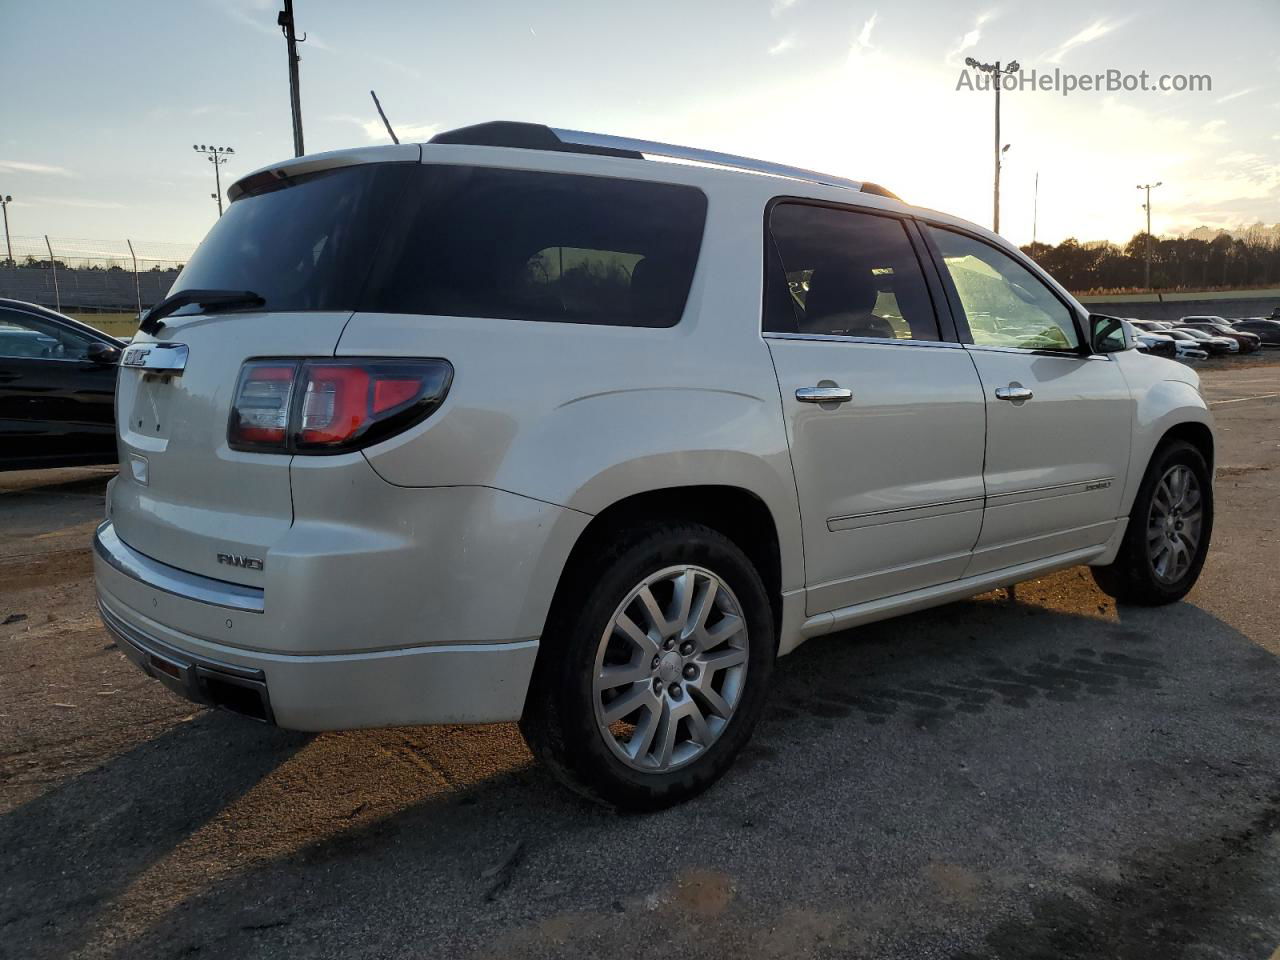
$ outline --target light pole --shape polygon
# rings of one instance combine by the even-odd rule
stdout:
[[[7,217],[7,206],[13,199],[11,195],[0,196],[0,209],[3,213],[3,219],[8,263],[13,264],[13,258],[9,228]]]
[[[1145,202],[1143,206],[1146,216],[1145,253],[1144,286],[1147,290],[1151,289],[1150,275],[1152,246],[1151,241],[1151,214],[1150,191],[1161,186],[1162,182],[1139,184],[1136,188],[1145,192]]]
[[[204,155],[213,164],[215,175],[216,192],[212,196],[217,201],[219,217],[223,214],[220,181],[220,166],[227,161],[227,155],[233,155],[235,151],[230,147],[223,147],[200,145],[193,145],[193,150]]]
[[[1035,176],[1035,182],[1033,198],[1033,235],[1032,244],[1034,248],[1037,241],[1038,211],[1038,193],[1039,171],[1037,170]]]
[[[1003,67],[999,61],[992,63],[982,63],[969,56],[964,62],[969,67],[991,75],[995,92],[994,157],[993,220],[993,231],[999,233],[1000,173],[1002,148],[1000,130],[1000,93],[1004,76],[1016,73],[1020,68],[1018,61],[1012,61]]]
[[[293,6],[293,0],[283,0],[283,10],[278,12],[277,21],[286,40],[292,121],[295,156],[301,156],[305,153],[304,146],[300,99],[300,84],[298,66],[300,59],[297,52],[297,43],[306,41],[306,33],[299,39],[296,34]]]

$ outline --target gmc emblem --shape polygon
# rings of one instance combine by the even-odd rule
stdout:
[[[263,559],[242,555],[233,555],[222,553],[217,553],[217,563],[240,568],[259,571],[263,570]]]

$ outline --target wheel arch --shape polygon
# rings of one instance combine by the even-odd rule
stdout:
[[[1127,516],[1132,507],[1138,491],[1154,456],[1166,444],[1174,440],[1183,440],[1193,445],[1204,455],[1212,471],[1215,449],[1212,417],[1204,400],[1194,385],[1186,382],[1166,380],[1157,382],[1139,393],[1125,494],[1122,500],[1122,516]]]
[[[769,598],[776,630],[780,635],[783,609],[783,551],[778,523],[762,497],[743,487],[713,484],[701,484],[661,488],[639,492],[621,498],[597,513],[578,536],[562,569],[547,615],[548,622],[564,598],[567,585],[589,568],[592,557],[622,531],[667,522],[694,522],[703,524],[725,536],[743,551],[759,573]]]
[[[1160,438],[1152,451],[1152,456],[1169,443],[1176,441],[1186,442],[1198,450],[1205,459],[1212,475],[1214,467],[1215,448],[1213,432],[1206,423],[1198,421],[1183,421],[1168,428]]]

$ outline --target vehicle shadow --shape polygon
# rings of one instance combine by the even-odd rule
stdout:
[[[1044,581],[808,643],[779,663],[768,712],[735,768],[702,799],[652,816],[620,816],[574,798],[530,761],[510,726],[370,731],[302,739],[209,713],[0,819],[8,892],[0,926],[22,955],[272,957],[293,953],[347,956],[597,956],[651,942],[672,956],[938,955],[1068,957],[1168,955],[1198,937],[1229,955],[1248,956],[1280,916],[1280,851],[1272,840],[1280,822],[1280,661],[1194,605],[1113,613],[1076,569]],[[140,873],[165,858],[185,862],[178,885],[129,898]],[[282,764],[294,772],[272,802],[225,813],[260,778],[280,778]],[[216,817],[217,829],[197,843],[191,837]]]
[[[0,817],[0,937],[21,956],[67,957],[82,945],[92,917],[139,876],[305,744],[307,736],[251,724],[224,713],[207,711],[148,740]]]

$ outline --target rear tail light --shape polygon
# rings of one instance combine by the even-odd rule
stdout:
[[[228,438],[232,449],[309,454],[339,453],[366,447],[422,421],[442,403],[451,383],[454,368],[445,360],[335,359],[317,360],[252,360],[242,368],[232,409]]]
[[[299,363],[290,361],[250,361],[242,367],[231,417],[229,435],[230,445],[237,449],[254,450],[262,449],[279,450],[286,442],[292,398]]]

